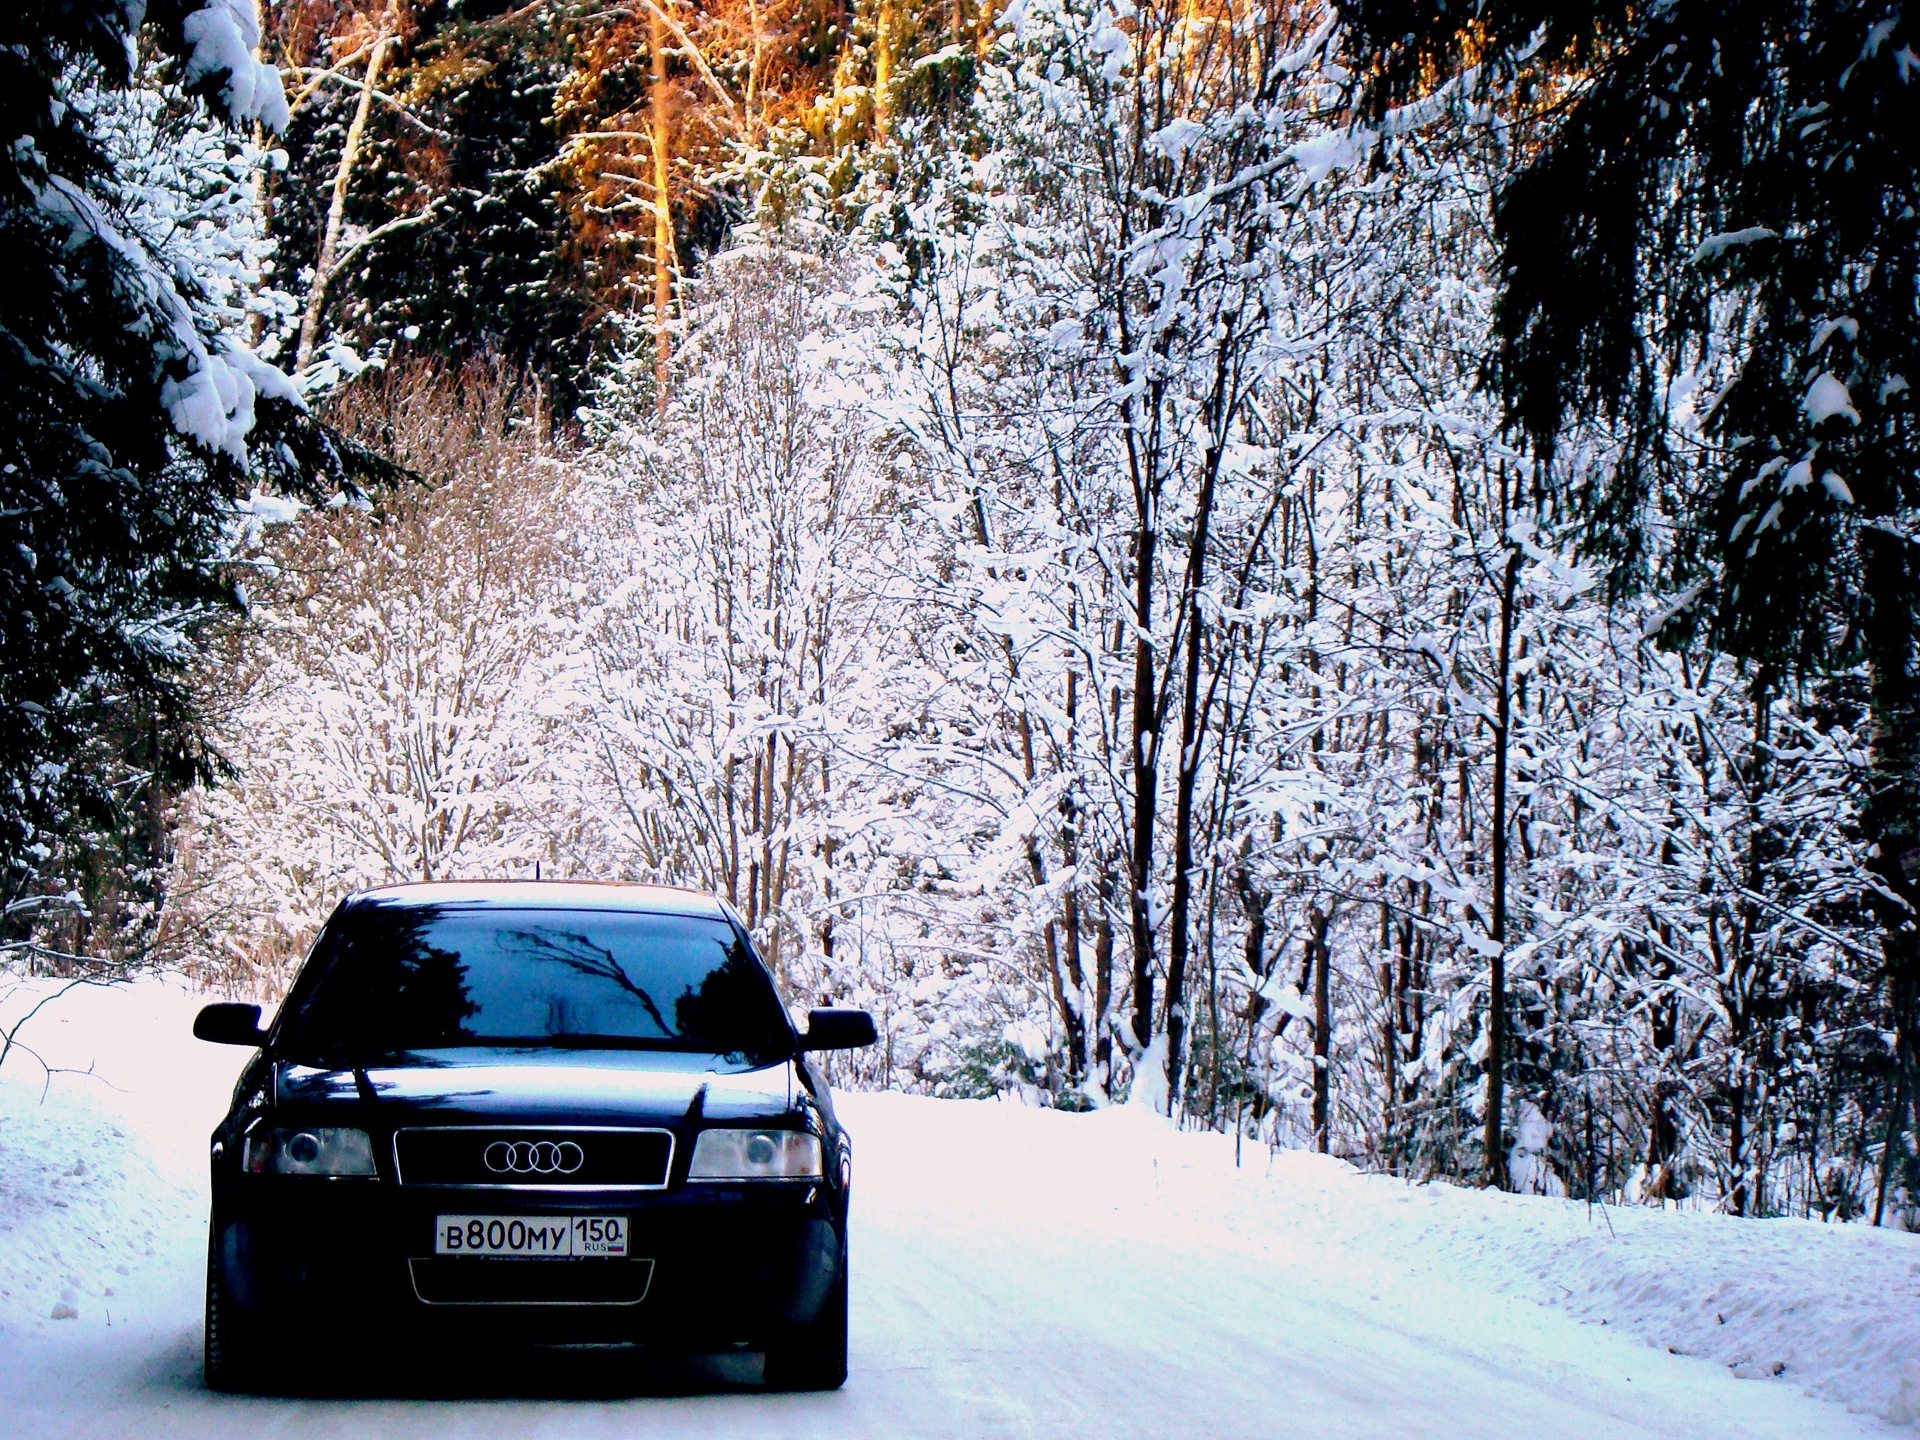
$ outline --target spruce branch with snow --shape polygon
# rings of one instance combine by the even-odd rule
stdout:
[[[252,0],[35,3],[0,18],[0,125],[11,139],[0,167],[0,258],[10,278],[0,305],[0,403],[10,419],[0,443],[0,713],[0,891],[14,939],[13,906],[36,896],[58,846],[213,768],[181,678],[207,623],[241,604],[241,590],[223,563],[248,497],[261,488],[312,494],[339,474],[342,459],[282,374],[249,350],[244,325],[263,252],[251,210],[248,127],[282,125],[287,114],[277,72],[254,58],[260,35]]]

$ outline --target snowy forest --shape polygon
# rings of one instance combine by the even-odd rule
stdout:
[[[0,306],[0,869],[7,971],[103,980],[166,967],[232,996],[275,999],[340,896],[380,882],[495,876],[647,880],[715,890],[739,909],[792,1002],[870,1008],[884,1043],[833,1060],[835,1082],[1084,1110],[1129,1100],[1258,1146],[1321,1149],[1377,1170],[1557,1195],[1920,1227],[1920,442],[1906,373],[1920,347],[1920,42],[1898,3],[1594,4],[1267,0],[27,0],[0,19],[0,252],[12,273]]]

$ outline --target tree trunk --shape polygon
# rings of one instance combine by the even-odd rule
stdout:
[[[1177,764],[1172,889],[1169,922],[1169,957],[1165,1010],[1169,1096],[1174,1104],[1180,1099],[1184,1044],[1186,1035],[1185,980],[1190,941],[1191,875],[1195,794],[1207,717],[1201,711],[1199,691],[1204,628],[1200,597],[1204,582],[1210,521],[1219,457],[1218,447],[1209,447],[1203,465],[1189,540],[1183,600],[1185,643],[1180,729],[1180,750]]]
[[[1110,1097],[1112,1093],[1112,1036],[1108,1018],[1112,1001],[1113,945],[1114,934],[1112,921],[1113,883],[1109,869],[1103,863],[1096,885],[1097,908],[1094,923],[1094,1014],[1092,1018],[1094,1063],[1102,1093]]]
[[[751,56],[744,103],[744,120],[748,144],[755,147],[759,144],[761,130],[759,84],[765,50],[765,34],[758,0],[748,0],[751,31]]]
[[[1508,1188],[1503,1119],[1507,1040],[1506,979],[1508,836],[1508,767],[1510,744],[1512,635],[1517,581],[1524,556],[1517,548],[1509,551],[1501,595],[1491,833],[1491,909],[1489,937],[1495,948],[1489,962],[1486,1076],[1486,1106],[1483,1141],[1488,1185],[1501,1189]]]
[[[1380,1037],[1382,1047],[1383,1085],[1380,1153],[1390,1172],[1397,1171],[1397,1099],[1399,1087],[1398,1036],[1395,1022],[1394,963],[1385,959],[1377,966],[1383,1006]]]
[[[1143,1053],[1152,1039],[1154,1014],[1153,927],[1149,904],[1149,887],[1153,878],[1157,800],[1157,742],[1155,708],[1155,661],[1150,634],[1156,541],[1155,508],[1149,501],[1141,508],[1134,542],[1134,668],[1131,713],[1133,800],[1129,895],[1133,958],[1132,1040]]]
[[[1674,1104],[1681,1090],[1674,1076],[1681,1072],[1677,999],[1670,988],[1672,963],[1662,955],[1653,956],[1649,968],[1661,990],[1650,1006],[1650,1045],[1666,1072],[1655,1078],[1650,1099],[1646,1159],[1646,1180],[1642,1188],[1643,1198],[1663,1200],[1682,1198],[1674,1168],[1679,1149],[1679,1126]],[[1670,928],[1663,920],[1656,925],[1656,935],[1667,954],[1673,953]],[[1672,850],[1670,837],[1666,849]]]
[[[896,23],[895,0],[878,0],[875,28],[873,105],[875,131],[883,140],[890,135],[892,126],[891,87]]]
[[[336,170],[329,209],[296,348],[295,372],[306,369],[316,343],[343,226],[346,200],[363,141],[367,120],[387,51],[397,42],[390,37],[377,40],[370,49],[360,94]]]
[[[1062,864],[1067,876],[1063,899],[1063,934],[1066,975],[1072,992],[1072,1004],[1063,1018],[1066,1027],[1071,1078],[1076,1085],[1085,1081],[1089,1060],[1084,1009],[1087,997],[1080,934],[1078,805],[1071,780],[1060,800]],[[1068,670],[1065,689],[1066,749],[1069,767],[1077,754],[1077,671]]]
[[[1250,1076],[1255,1068],[1255,1047],[1267,1005],[1259,989],[1267,977],[1265,952],[1269,895],[1255,888],[1243,862],[1233,870],[1233,881],[1247,925],[1243,945],[1243,963],[1254,984],[1250,985],[1244,1017],[1247,1028],[1246,1070]]]
[[[1085,987],[1080,932],[1080,911],[1076,882],[1070,881],[1064,897],[1062,922],[1066,978],[1069,990],[1069,1002],[1063,1014],[1068,1053],[1069,1079],[1077,1086],[1085,1080],[1089,1058],[1086,1036]]]
[[[1315,1022],[1313,1059],[1312,1112],[1315,1149],[1322,1154],[1330,1153],[1330,1037],[1331,1033],[1330,954],[1327,938],[1333,911],[1330,904],[1325,912],[1316,908],[1311,913],[1312,932],[1309,941],[1309,962],[1313,968]]]
[[[669,88],[667,74],[667,35],[664,19],[657,10],[649,8],[651,67],[651,138],[654,202],[654,275],[653,316],[655,335],[655,366],[656,412],[663,415],[667,406],[671,352],[668,321],[676,247],[671,214]]]

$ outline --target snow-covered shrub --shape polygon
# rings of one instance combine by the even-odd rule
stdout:
[[[389,373],[343,397],[339,418],[351,429],[379,439],[422,477],[364,509],[350,505],[301,515],[266,549],[251,621],[214,679],[218,741],[231,778],[189,797],[181,827],[167,939],[195,968],[223,982],[272,990],[283,984],[326,913],[349,890],[395,881],[526,873],[566,855],[572,836],[549,802],[568,733],[572,471],[545,453],[543,432],[527,422],[511,375],[478,365],[456,373],[417,368]]]

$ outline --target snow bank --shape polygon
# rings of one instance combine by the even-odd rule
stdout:
[[[1474,1327],[1470,1298],[1500,1296],[1559,1307],[1598,1325],[1620,1327],[1662,1350],[1715,1362],[1742,1379],[1790,1385],[1895,1425],[1920,1425],[1920,1235],[1795,1220],[1741,1220],[1701,1212],[1603,1207],[1539,1196],[1508,1196],[1443,1184],[1416,1186],[1310,1153],[1245,1147],[1237,1169],[1231,1137],[1183,1132],[1138,1106],[1074,1115],[1007,1104],[854,1095],[845,1101],[858,1146],[870,1115],[903,1107],[927,1107],[925,1153],[911,1157],[915,1174],[937,1175],[943,1152],[978,1153],[975,1145],[954,1145],[956,1130],[987,1125],[1008,1174],[1026,1177],[1036,1212],[1073,1216],[1078,1227],[1182,1238],[1272,1256],[1335,1287],[1393,1301],[1410,1325]],[[916,1127],[888,1116],[884,1131],[895,1144]]]
[[[1617,1325],[1672,1353],[1712,1360],[1744,1379],[1785,1381],[1854,1410],[1902,1425],[1920,1423],[1920,1237],[1866,1227],[1787,1219],[1754,1221],[1695,1211],[1603,1207],[1533,1196],[1502,1196],[1440,1184],[1417,1188],[1343,1169],[1324,1180],[1331,1215],[1340,1216],[1344,1243],[1386,1253],[1564,1309],[1599,1324]],[[1275,1163],[1275,1179],[1290,1186],[1306,1156],[1282,1155]]]
[[[85,1329],[126,1318],[128,1285],[160,1267],[188,1263],[204,1235],[202,1168],[207,1135],[222,1109],[240,1057],[236,1051],[195,1044],[188,1035],[192,1016],[204,998],[175,983],[148,981],[129,987],[79,987],[49,1000],[18,1036],[53,1072],[50,1076],[32,1056],[17,1049],[0,1069],[0,1334],[77,1322]],[[34,981],[0,992],[0,1030],[62,987]]]

